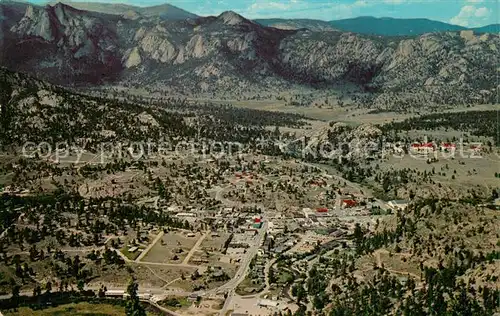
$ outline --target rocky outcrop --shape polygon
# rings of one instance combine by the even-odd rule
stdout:
[[[276,90],[292,84],[310,85],[315,84],[328,85],[333,83],[346,82],[356,84],[375,95],[377,102],[393,102],[394,96],[405,94],[422,97],[430,96],[431,101],[439,98],[441,103],[451,103],[462,100],[474,102],[487,102],[496,96],[494,84],[498,70],[498,50],[500,38],[497,34],[478,35],[463,32],[431,33],[409,38],[386,38],[334,31],[316,32],[308,30],[283,30],[261,26],[231,11],[225,12],[217,17],[167,21],[141,11],[124,11],[126,16],[97,14],[78,10],[61,4],[50,7],[29,6],[24,15],[11,29],[15,43],[9,46],[23,51],[23,54],[8,53],[13,61],[3,60],[13,69],[42,74],[52,79],[63,74],[70,77],[66,82],[72,82],[75,75],[90,75],[99,78],[112,74],[124,81],[144,84],[179,85],[183,91],[196,90],[200,84],[228,92],[243,86],[257,91],[263,88]],[[120,76],[123,68],[128,69],[125,76]]]
[[[243,23],[252,23],[248,20],[247,20],[233,11],[226,11],[219,15],[218,19],[223,23],[227,25],[237,25]]]
[[[28,6],[24,16],[20,21],[11,27],[10,31],[20,39],[17,49],[24,50],[23,55],[26,59],[23,63],[39,65],[43,68],[42,74],[48,75],[52,72],[64,73],[67,77],[76,79],[80,76],[92,81],[99,76],[105,76],[110,73],[119,70],[120,54],[120,44],[114,29],[113,21],[108,21],[98,16],[91,15],[87,12],[78,10],[63,4],[59,3],[53,6],[40,7]],[[47,51],[42,64],[39,59],[40,55]],[[40,51],[32,51],[34,44],[40,46]]]
[[[159,34],[152,32],[143,37],[140,41],[139,44],[141,48],[144,52],[148,54],[151,59],[165,63],[173,61],[177,55],[177,50],[175,46],[170,42]]]
[[[40,37],[47,41],[54,41],[56,38],[58,30],[57,27],[59,25],[53,25],[52,22],[55,18],[52,10],[37,10],[35,13],[35,9],[30,5],[27,9],[25,15],[19,23],[11,28],[11,31],[20,35]]]
[[[122,60],[125,67],[126,68],[132,68],[137,66],[141,64],[142,60],[139,49],[138,47],[134,47],[134,48],[127,51],[124,56],[123,60]]]

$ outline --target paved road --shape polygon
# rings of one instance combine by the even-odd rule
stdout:
[[[254,237],[254,241],[253,242],[248,249],[244,260],[241,264],[234,278],[224,285],[218,288],[215,292],[227,291],[227,297],[224,305],[219,314],[224,316],[228,309],[230,305],[232,299],[235,294],[235,290],[238,285],[244,280],[247,274],[250,264],[252,260],[255,256],[261,244],[263,243],[265,234],[267,230],[267,222],[264,218],[264,223],[259,231],[258,235]]]

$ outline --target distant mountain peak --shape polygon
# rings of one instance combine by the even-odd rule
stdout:
[[[237,25],[246,22],[251,22],[242,16],[233,11],[225,11],[218,16],[218,19],[222,20],[224,24],[231,25]]]
[[[137,12],[133,10],[128,10],[122,14],[122,17],[126,19],[135,20],[141,17],[141,15]]]
[[[144,7],[140,7],[126,4],[116,3],[92,2],[85,2],[66,0],[59,0],[64,4],[80,10],[88,11],[121,16],[128,19],[135,19],[141,16],[146,17],[154,17],[158,16],[167,20],[182,20],[192,18],[196,18],[199,16],[167,3],[154,6]],[[48,3],[54,5],[56,2],[50,2]]]
[[[51,8],[56,11],[63,12],[82,12],[82,11],[75,8],[66,4],[61,2],[57,2],[56,4],[52,5],[47,4],[46,8]]]

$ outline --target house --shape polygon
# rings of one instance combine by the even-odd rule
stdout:
[[[328,209],[326,208],[317,208],[316,211],[320,213],[324,213],[328,212]]]
[[[420,154],[425,153],[429,153],[434,151],[434,144],[432,143],[422,143],[420,144],[416,143],[412,143],[410,147],[410,152],[413,153]]]
[[[198,295],[196,293],[192,293],[188,296],[188,300],[191,301],[196,301],[198,299]]]
[[[453,153],[456,151],[456,145],[452,143],[442,143],[440,147],[442,152],[446,152]]]
[[[130,253],[135,253],[139,248],[135,246],[128,249],[129,254]]]
[[[393,200],[388,202],[389,207],[390,207],[394,210],[405,210],[408,206],[408,201],[402,200]]]
[[[469,147],[469,153],[472,155],[476,155],[480,154],[482,149],[481,146],[482,145],[472,144]]]
[[[349,199],[344,199],[341,204],[343,208],[349,208],[357,206],[357,202],[355,200]]]

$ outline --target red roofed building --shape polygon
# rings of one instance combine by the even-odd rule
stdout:
[[[452,143],[442,143],[441,146],[441,151],[454,152],[456,149],[456,145]]]
[[[347,199],[346,200],[342,200],[342,207],[347,208],[353,207],[357,206],[357,202],[355,200]]]
[[[412,143],[411,146],[410,150],[413,152],[417,153],[421,153],[430,152],[434,151],[434,144],[432,143],[420,143],[422,144]]]
[[[261,222],[261,218],[258,218],[258,217],[254,219],[254,223],[260,223]]]
[[[326,208],[317,208],[316,211],[320,213],[324,213],[328,212],[328,209]]]

